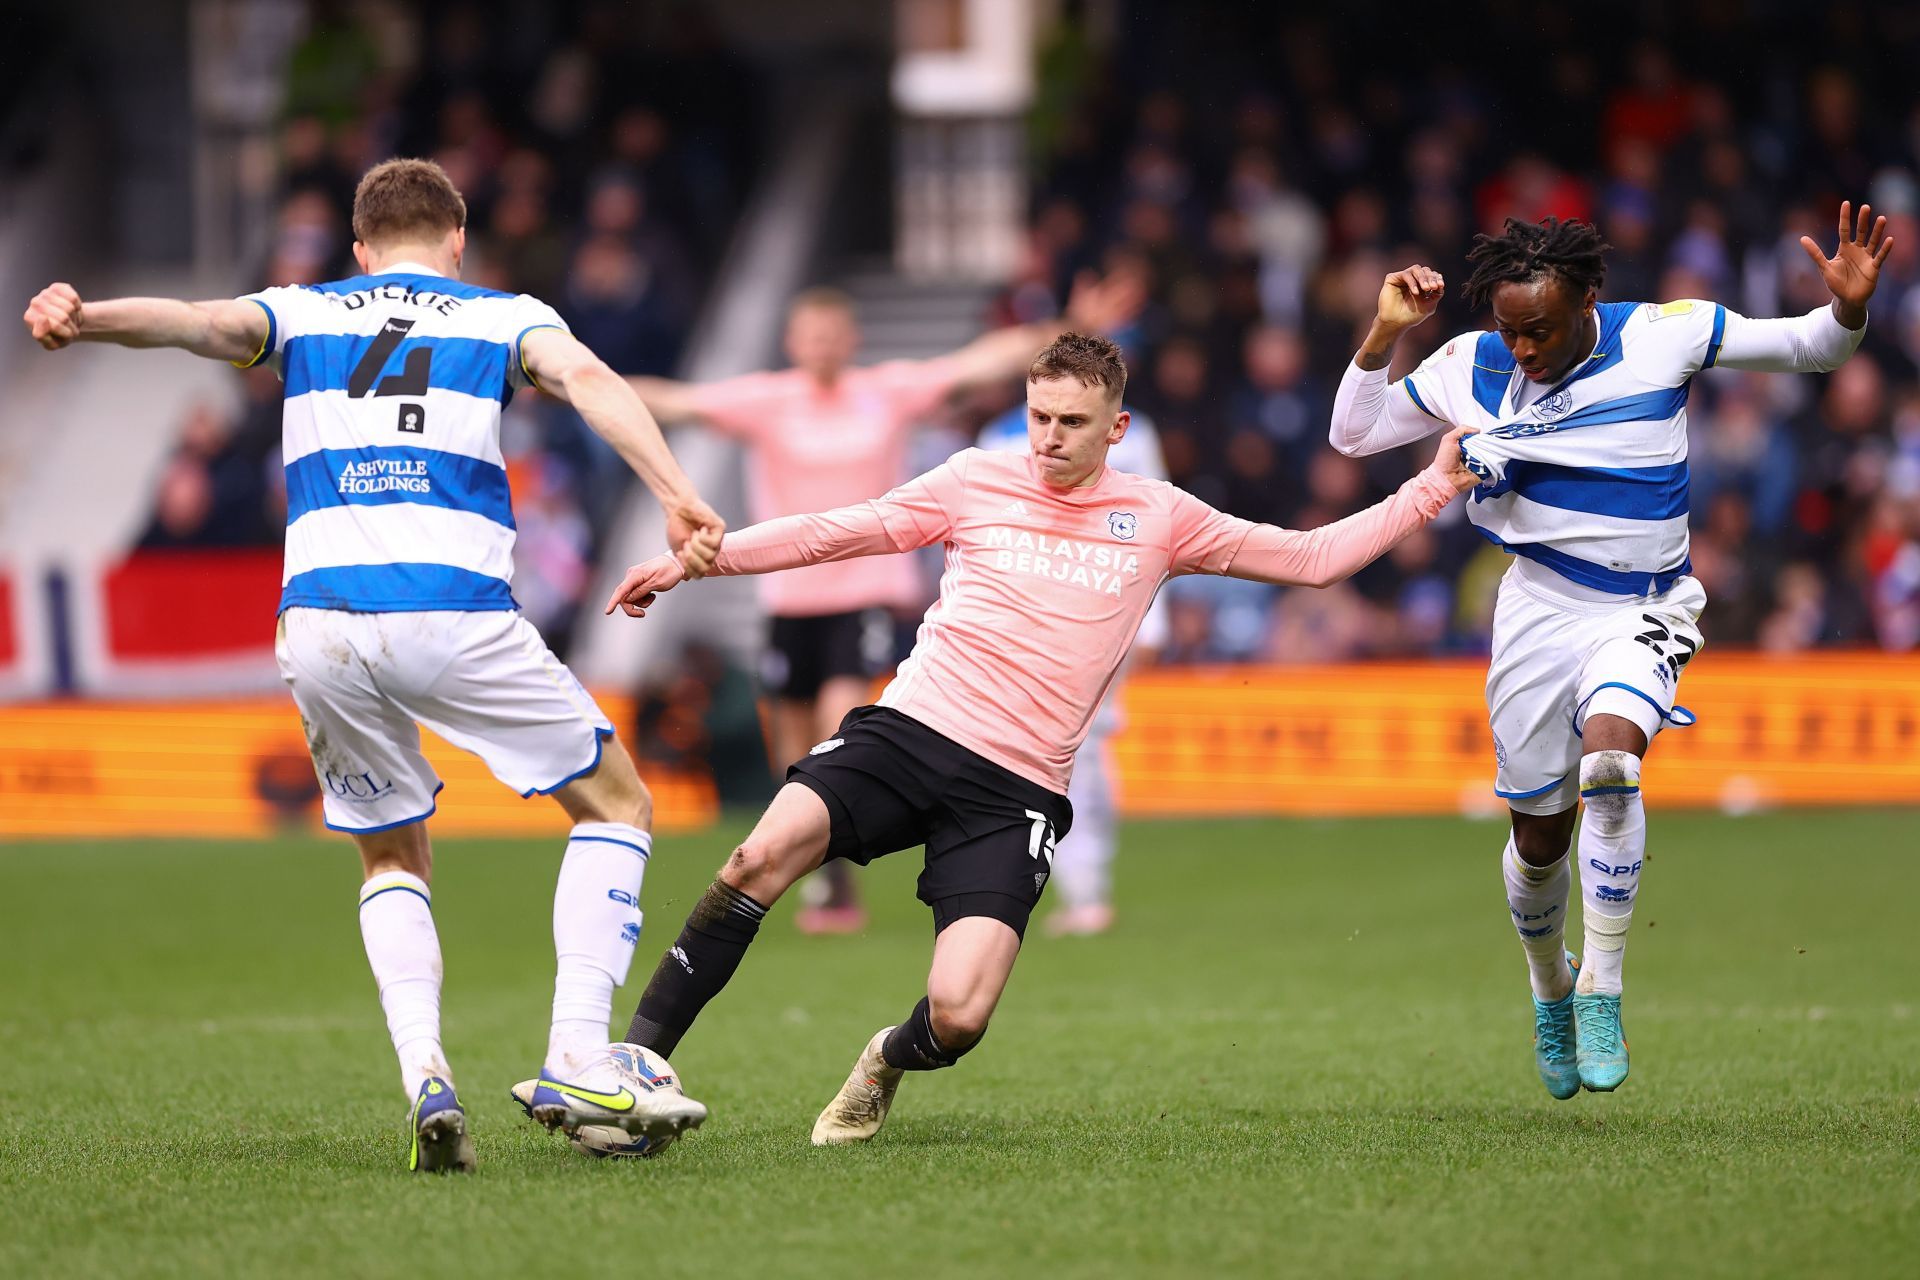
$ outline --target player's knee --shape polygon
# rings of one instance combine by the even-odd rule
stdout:
[[[765,872],[767,865],[767,860],[763,849],[748,841],[736,846],[718,872],[717,878],[738,890]]]
[[[1591,820],[1609,821],[1624,816],[1629,808],[1640,799],[1640,758],[1625,750],[1599,750],[1582,756],[1579,773],[1581,795]]]
[[[653,815],[652,797],[623,746],[615,739],[604,744],[601,760],[591,773],[565,787],[557,797],[575,822],[630,824],[643,830],[651,830]]]
[[[623,806],[632,815],[624,820],[644,831],[651,831],[653,822],[654,810],[652,797],[649,789],[636,773],[632,779],[633,785],[631,794],[623,800]]]
[[[1604,786],[1638,788],[1641,762],[1637,756],[1625,750],[1599,750],[1583,755],[1580,766],[1580,781],[1583,794],[1591,787]]]
[[[721,869],[718,878],[732,887],[753,897],[764,905],[770,905],[786,887],[785,881],[791,879],[786,862],[775,842],[756,835],[751,835],[734,849]]]
[[[599,789],[579,807],[577,821],[628,824],[644,831],[651,831],[653,816],[653,803],[649,790],[635,776],[629,785]]]
[[[1522,822],[1516,819],[1512,832],[1514,847],[1523,862],[1536,867],[1548,867],[1565,857],[1571,847],[1574,821],[1577,810],[1569,809],[1564,814],[1550,815],[1541,819]]]
[[[604,820],[629,823],[644,830],[651,830],[653,815],[653,803],[650,791],[641,778],[623,744],[616,739],[607,743],[600,772],[604,775],[603,804],[613,815]]]
[[[402,872],[430,881],[432,860],[424,823],[412,823],[385,831],[370,833],[356,833],[354,838],[362,859],[364,872],[367,878],[391,872]]]

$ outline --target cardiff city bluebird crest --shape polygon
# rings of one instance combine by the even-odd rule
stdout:
[[[1562,389],[1542,399],[1535,407],[1535,414],[1541,422],[1553,422],[1565,416],[1572,409],[1573,397],[1571,390]]]
[[[1137,516],[1131,512],[1114,512],[1109,515],[1109,529],[1113,536],[1122,540],[1130,540],[1135,537],[1137,530]]]

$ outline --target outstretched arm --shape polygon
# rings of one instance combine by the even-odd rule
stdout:
[[[1829,372],[1843,364],[1859,348],[1865,329],[1849,329],[1838,321],[1831,306],[1822,306],[1802,316],[1762,319],[1748,318],[1725,308],[1721,343],[1709,351],[1710,367],[1724,367],[1757,372]]]
[[[962,490],[966,452],[877,499],[816,514],[792,516],[763,522],[729,534],[712,572],[722,575],[757,574],[861,556],[910,551],[945,538],[952,529],[951,511]],[[607,604],[607,614],[620,606],[632,617],[642,617],[656,594],[678,585],[683,576],[680,560],[669,554],[632,567]]]
[[[22,318],[34,339],[46,350],[58,350],[76,341],[102,341],[135,348],[173,347],[209,358],[247,364],[260,354],[269,335],[269,318],[263,306],[246,300],[185,301],[151,298],[131,298],[85,303],[69,284],[55,283],[42,290],[29,304]]]
[[[816,514],[776,518],[726,535],[723,550],[710,571],[718,577],[757,574],[868,555],[885,554],[908,549],[896,545],[877,503],[869,502]],[[686,575],[679,558],[670,553],[631,567],[608,601],[605,612],[611,615],[618,606],[632,617],[643,617],[657,595],[678,585]]]
[[[686,569],[696,578],[709,570],[726,526],[719,516],[702,500],[670,450],[652,414],[625,381],[573,336],[558,328],[536,328],[521,337],[521,360],[526,371],[539,387],[570,403],[590,427],[616,450],[660,501],[668,515],[669,544],[682,553]]]
[[[1344,372],[1336,396],[1328,438],[1336,450],[1350,457],[1370,455],[1424,438],[1447,425],[1416,401],[1405,381],[1390,383],[1387,371],[1398,337],[1431,317],[1445,293],[1444,279],[1437,271],[1417,264],[1386,276],[1379,296],[1377,315],[1360,350]]]
[[[1324,587],[1348,577],[1381,556],[1435,516],[1459,494],[1474,486],[1474,479],[1463,464],[1459,442],[1471,429],[1457,428],[1442,440],[1435,460],[1384,501],[1334,523],[1307,531],[1288,530],[1269,525],[1255,525],[1225,569],[1228,576],[1276,584]]]
[[[1709,351],[1708,364],[1762,372],[1828,372],[1845,362],[1861,344],[1867,322],[1867,304],[1877,287],[1878,277],[1894,243],[1885,233],[1886,218],[1872,219],[1870,205],[1862,205],[1855,220],[1850,202],[1842,202],[1839,218],[1839,241],[1834,256],[1829,259],[1809,236],[1800,241],[1833,296],[1832,302],[1803,316],[1777,319],[1752,319],[1724,310],[1718,347]]]
[[[647,376],[634,376],[626,378],[627,385],[633,390],[656,419],[663,422],[677,422],[701,416],[697,400],[697,388],[692,384],[666,378]]]
[[[986,333],[952,354],[946,363],[952,374],[951,388],[1002,383],[1024,377],[1036,354],[1062,332],[1069,329],[1090,333],[1105,333],[1122,325],[1138,313],[1145,300],[1145,285],[1132,274],[1118,273],[1102,278],[1086,273],[1076,280],[1064,314],[1056,319],[1029,324],[1009,326]]]

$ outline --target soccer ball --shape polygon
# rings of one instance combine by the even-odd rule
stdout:
[[[657,1139],[631,1133],[617,1126],[583,1125],[570,1135],[569,1144],[578,1153],[593,1158],[644,1158],[657,1156],[676,1141],[678,1135]],[[629,1043],[617,1043],[610,1046],[609,1053],[617,1073],[623,1082],[637,1094],[662,1091],[681,1092],[676,1075],[665,1057],[645,1047]]]

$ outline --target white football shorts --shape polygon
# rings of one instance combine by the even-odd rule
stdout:
[[[1497,597],[1486,691],[1496,759],[1495,792],[1519,812],[1542,815],[1563,812],[1577,804],[1583,726],[1591,714],[1620,715],[1640,726],[1650,743],[1663,726],[1692,724],[1692,714],[1675,703],[1679,674],[1704,644],[1697,623],[1707,597],[1697,578],[1681,577],[1661,596],[1615,602],[1589,602],[1544,590],[1517,561],[1502,579]]]
[[[550,793],[594,769],[614,728],[584,689],[520,613],[508,611],[364,613],[301,607],[286,609],[279,618],[275,656],[299,710],[321,788],[326,825],[338,831],[373,832],[424,819],[433,813],[440,782],[421,750],[417,723],[424,723],[448,742],[480,757],[495,777],[524,796]]]

